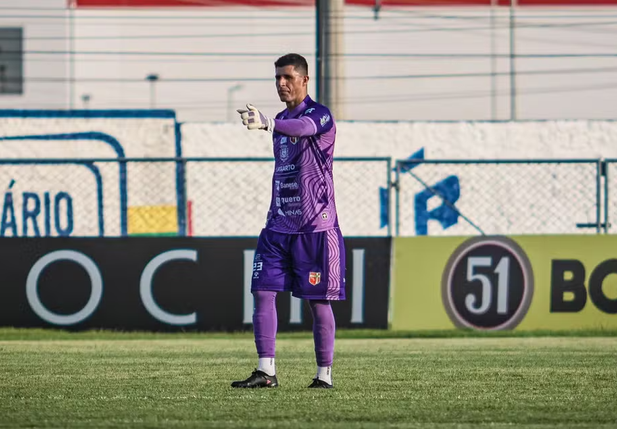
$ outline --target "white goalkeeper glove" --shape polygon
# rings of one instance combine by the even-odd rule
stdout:
[[[259,129],[268,131],[273,134],[274,128],[274,120],[263,115],[257,108],[250,104],[246,104],[246,109],[237,109],[237,112],[241,115],[242,123],[250,130],[257,130]]]

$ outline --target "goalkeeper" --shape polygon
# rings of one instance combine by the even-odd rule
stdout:
[[[265,227],[260,233],[253,263],[252,289],[255,304],[253,318],[255,342],[259,359],[257,368],[246,380],[233,382],[232,386],[237,388],[278,387],[275,365],[275,344],[277,329],[276,294],[290,290],[294,296],[308,301],[313,317],[313,329],[317,371],[309,388],[333,388],[332,371],[335,334],[335,321],[330,300],[345,300],[345,249],[336,211],[332,170],[336,129],[332,115],[328,108],[312,100],[307,94],[308,66],[304,57],[296,54],[288,54],[275,61],[276,88],[280,99],[287,107],[273,119],[266,116],[250,104],[238,111],[245,126],[250,130],[264,130],[272,134],[275,162],[271,203]]]

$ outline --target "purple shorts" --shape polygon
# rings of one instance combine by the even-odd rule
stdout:
[[[345,300],[345,249],[342,235],[339,228],[320,232],[300,234],[286,234],[264,229],[260,234],[253,264],[252,291],[291,291],[293,296],[304,299],[313,300]]]

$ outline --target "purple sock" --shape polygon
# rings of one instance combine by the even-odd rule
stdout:
[[[277,329],[276,292],[268,291],[253,291],[254,301],[254,308],[253,321],[255,342],[259,358],[271,358],[275,357],[275,344]]]
[[[329,301],[325,300],[310,300],[309,302],[313,317],[313,328],[316,360],[319,367],[326,367],[331,366],[333,362],[335,335],[335,321],[332,309]]]

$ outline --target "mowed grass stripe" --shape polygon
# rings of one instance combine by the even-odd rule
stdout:
[[[334,378],[336,387],[333,391],[305,389],[315,372],[312,340],[308,339],[279,339],[277,366],[281,389],[237,390],[228,387],[232,380],[246,377],[254,367],[256,359],[252,338],[221,339],[217,338],[190,339],[114,340],[0,341],[0,427],[22,428],[29,427],[97,428],[110,427],[153,428],[244,427],[329,428],[427,427],[440,428],[504,427],[552,428],[557,427],[596,428],[617,427],[617,338],[466,338],[442,339],[337,339]]]

